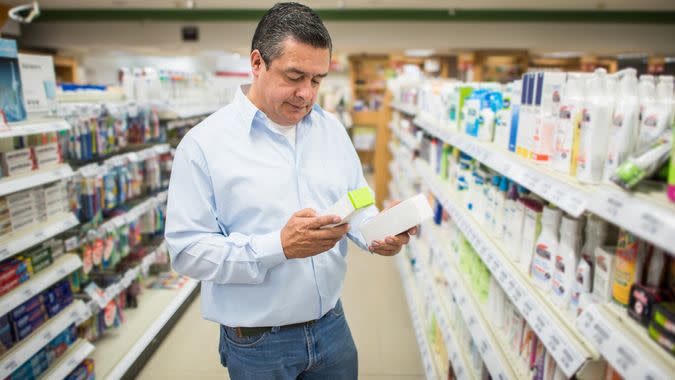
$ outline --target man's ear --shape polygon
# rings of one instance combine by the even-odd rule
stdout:
[[[264,61],[259,51],[259,50],[256,49],[252,51],[250,56],[251,68],[254,77],[256,77],[264,70],[266,70],[266,66]]]

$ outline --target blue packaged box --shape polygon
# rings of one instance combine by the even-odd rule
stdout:
[[[18,54],[16,41],[9,39],[0,39],[0,107],[4,113],[5,117],[8,122],[16,122],[25,120],[27,115],[24,105],[19,63],[18,62]]]
[[[19,306],[12,310],[11,315],[11,320],[17,320],[24,316],[24,315],[29,313],[43,305],[43,300],[42,295],[37,295]]]

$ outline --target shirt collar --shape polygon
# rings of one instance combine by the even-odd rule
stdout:
[[[249,133],[256,117],[262,118],[260,120],[267,119],[263,112],[258,109],[250,100],[246,95],[250,89],[250,84],[242,85],[237,88],[233,102],[235,106],[238,110],[244,122],[244,126]],[[323,116],[323,110],[316,102],[312,107],[312,109],[309,114],[304,117],[300,124],[311,121],[310,120],[312,113],[317,113]]]

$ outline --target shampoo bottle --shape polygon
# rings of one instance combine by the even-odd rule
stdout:
[[[672,106],[673,92],[673,76],[661,76],[656,87],[656,98],[649,97],[645,101],[639,133],[638,146],[639,150],[651,144],[654,140],[659,139],[670,126],[673,112]]]
[[[494,144],[501,149],[508,149],[510,129],[511,125],[512,105],[513,90],[514,82],[506,84],[502,101],[502,107],[497,111],[495,121]]]
[[[612,291],[615,263],[615,257],[616,247],[612,246],[608,247],[601,246],[596,248],[595,253],[595,261],[593,277],[593,297],[596,302],[604,303],[612,301]]]
[[[575,276],[576,267],[580,258],[580,220],[571,217],[565,216],[562,220],[560,236],[560,242],[557,255],[554,258],[552,280],[552,292],[556,304],[565,307],[569,305]]]
[[[593,273],[593,269],[595,261],[595,254],[596,248],[604,244],[607,234],[607,225],[605,221],[595,216],[590,216],[586,225],[585,241],[581,249],[581,259],[577,267],[575,281],[572,292],[571,299],[572,307],[575,308],[579,306],[579,302],[583,294],[591,293],[592,289]]]
[[[585,108],[580,128],[579,144],[577,162],[577,178],[581,181],[587,183],[598,183],[602,178],[607,149],[607,143],[610,125],[612,108],[611,98],[607,92],[608,78],[604,69],[597,69],[594,73],[586,82],[586,97]]]
[[[667,191],[668,197],[670,201],[675,202],[675,123],[673,123],[673,136],[672,141],[673,141],[671,153],[669,166]]]
[[[562,216],[561,210],[548,206],[543,208],[542,223],[542,230],[537,240],[534,250],[534,254],[531,267],[531,275],[535,283],[543,290],[548,292],[551,286],[552,258],[557,254],[559,239],[558,233]]]
[[[537,200],[528,198],[521,199],[521,201],[525,207],[525,214],[522,233],[519,263],[520,269],[525,273],[529,272],[533,258],[535,243],[541,232],[541,219],[543,208],[543,204]]]
[[[523,80],[516,80],[513,85],[514,90],[513,95],[511,98],[512,102],[511,109],[511,118],[509,135],[508,144],[508,150],[512,152],[516,152],[517,144],[517,140],[520,116],[521,104],[523,97]]]
[[[620,75],[619,92],[612,118],[603,178],[607,182],[620,164],[625,161],[634,150],[637,137],[639,122],[639,100],[637,96],[638,90],[638,83],[636,73],[636,69],[624,69]]]
[[[502,176],[499,181],[499,187],[494,199],[493,213],[494,217],[492,230],[494,231],[494,237],[501,241],[504,235],[504,229],[503,227],[505,219],[506,209],[507,191],[509,186],[509,182],[506,177]],[[513,222],[510,219],[509,222]]]
[[[584,102],[583,89],[583,81],[580,75],[576,74],[570,74],[562,90],[562,98],[559,110],[559,116],[554,138],[554,152],[552,165],[555,170],[564,174],[572,174],[573,154],[574,139],[577,128],[582,118]]]

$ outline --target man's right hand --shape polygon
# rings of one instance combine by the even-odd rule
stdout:
[[[318,216],[316,212],[312,209],[303,209],[293,214],[287,223],[281,231],[281,243],[285,256],[289,259],[305,258],[319,254],[333,248],[337,242],[343,238],[349,229],[349,224],[345,224],[331,228],[321,229],[324,226],[341,222],[340,218],[334,215]]]

